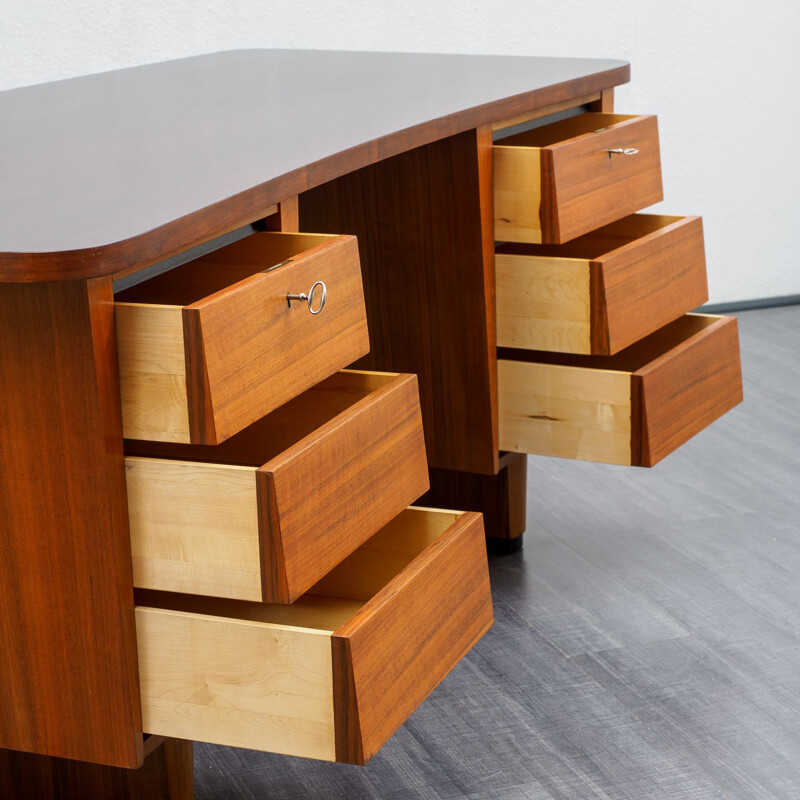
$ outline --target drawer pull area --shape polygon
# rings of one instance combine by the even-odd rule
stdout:
[[[313,315],[318,315],[323,309],[325,305],[327,296],[327,285],[322,281],[315,281],[307,294],[303,293],[295,294],[287,293],[287,306],[291,309],[291,301],[297,301],[307,303],[308,311]],[[316,308],[314,308],[314,295],[318,288],[320,295]]]
[[[736,318],[689,313],[614,356],[582,356],[518,350],[500,350],[498,356],[499,440],[503,450],[625,465],[652,466],[742,400],[742,382]]]
[[[369,352],[369,344],[357,241],[353,236],[259,232],[124,290],[114,296],[122,407],[123,434],[126,438],[198,444],[218,444],[323,379]],[[310,326],[304,315],[293,313],[287,296],[304,286],[313,286],[305,300],[312,315],[322,312],[329,289],[337,300]]]
[[[693,217],[635,214],[561,245],[502,244],[496,248],[497,346],[568,353],[612,355],[708,301],[702,219]]]
[[[663,200],[657,120],[655,116],[636,116],[588,112],[496,140],[493,146],[495,241],[560,244]]]
[[[135,586],[175,592],[290,604],[387,522],[428,490],[428,473],[416,376],[365,372],[339,372],[218,446],[204,446],[132,441],[127,442],[126,473]]]
[[[493,623],[482,518],[479,514],[409,508],[378,532],[294,604],[282,606],[142,591],[137,592],[136,622],[144,731],[149,733],[326,760],[365,764]]]

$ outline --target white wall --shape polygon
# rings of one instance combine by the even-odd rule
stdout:
[[[0,89],[200,53],[244,47],[279,47],[582,56],[623,58],[632,62],[632,83],[617,92],[617,110],[659,113],[666,201],[660,207],[664,212],[701,213],[705,219],[711,302],[723,302],[800,293],[800,97],[800,3],[796,0],[679,0],[656,2],[628,0],[366,0],[283,0],[279,2],[187,0],[1,0],[0,5]]]

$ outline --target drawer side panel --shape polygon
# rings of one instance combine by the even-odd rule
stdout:
[[[627,465],[631,460],[631,378],[629,373],[546,364],[520,362],[502,359],[498,363],[498,376],[500,419],[500,448],[510,451]]]
[[[137,606],[136,617],[144,730],[153,734],[334,761],[332,679],[329,635],[322,631],[300,629]]]
[[[255,469],[245,467],[127,456],[125,460],[135,587],[261,601],[260,542]]]
[[[182,314],[180,307],[116,303],[115,315],[122,411],[123,434],[126,438],[155,439],[163,441],[188,442],[190,437]]]

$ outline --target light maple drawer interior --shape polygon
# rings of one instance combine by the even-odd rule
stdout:
[[[136,587],[277,603],[293,601],[428,488],[428,474],[416,375],[341,371],[217,446],[203,446],[129,441],[125,459],[134,579]]]
[[[491,625],[492,612],[482,520],[479,514],[409,508],[371,538],[296,603],[284,606],[137,591],[136,620],[144,730],[150,733],[327,760],[366,763]]]
[[[708,300],[702,221],[699,217],[634,214],[562,245],[505,244],[496,249],[497,346],[569,353],[609,355],[620,351]]]
[[[260,232],[120,292],[115,297],[123,428],[125,438],[210,444],[219,443],[324,378],[368,352],[369,344],[356,237],[309,234]],[[311,302],[291,301],[286,296],[307,294],[316,285]]]
[[[520,350],[500,350],[498,356],[499,432],[500,448],[504,450],[611,463],[651,466],[741,401],[742,387],[736,318],[693,314],[684,316],[614,356],[575,356]]]
[[[657,120],[655,116],[637,116],[588,112],[500,139],[494,144],[494,199],[495,239],[501,241],[539,243],[562,243],[663,200]]]

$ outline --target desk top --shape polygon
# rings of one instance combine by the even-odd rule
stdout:
[[[63,280],[97,277],[157,261],[258,218],[275,202],[376,161],[468,129],[624,83],[629,79],[628,63],[614,60],[283,50],[248,50],[217,53],[0,92],[0,281]]]

